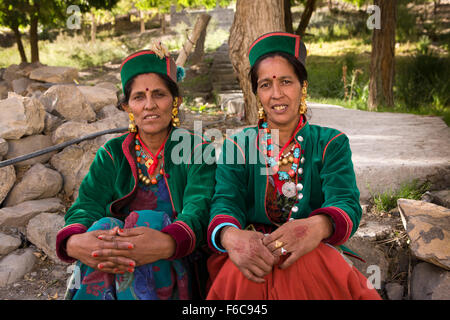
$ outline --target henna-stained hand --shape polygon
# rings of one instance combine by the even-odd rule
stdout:
[[[288,268],[291,265],[299,258],[315,249],[319,245],[322,240],[327,238],[331,235],[332,229],[332,225],[330,219],[324,215],[317,215],[308,218],[292,220],[282,225],[268,236],[264,237],[263,242],[272,253],[278,256],[283,255],[282,248],[285,250],[288,255],[287,259],[278,266],[282,269]],[[283,245],[279,247],[275,245],[276,241],[281,241]]]
[[[151,263],[158,260],[170,258],[174,254],[176,247],[175,241],[170,235],[154,229],[146,227],[135,227],[137,228],[123,229],[118,229],[117,234],[106,234],[101,236],[102,240],[108,243],[113,243],[120,244],[124,243],[131,244],[132,247],[128,248],[125,251],[120,248],[112,248],[110,247],[97,250],[91,253],[101,257],[106,257],[108,261],[113,262],[119,257],[124,257],[129,259],[136,264],[132,267]]]
[[[271,272],[273,265],[278,262],[278,258],[273,255],[263,243],[262,240],[264,237],[263,233],[252,231],[242,230],[232,227],[224,227],[221,232],[221,244],[226,249],[231,260],[247,279],[259,283],[265,282],[264,276]]]
[[[133,243],[118,241],[104,241],[100,239],[105,236],[113,237],[117,230],[116,228],[109,230],[99,230],[87,232],[70,236],[66,245],[67,254],[75,259],[79,260],[86,265],[100,271],[110,273],[123,273],[129,270],[131,264],[135,263],[132,259],[126,258],[125,254],[133,247]],[[116,255],[107,255],[101,256],[97,254],[98,250],[116,250]]]

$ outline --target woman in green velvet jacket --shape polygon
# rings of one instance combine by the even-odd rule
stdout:
[[[200,158],[204,154],[193,150],[204,150],[208,143],[203,137],[179,128],[178,109],[182,101],[176,81],[181,79],[180,71],[163,46],[156,44],[152,50],[140,51],[131,55],[124,60],[121,67],[121,75],[125,98],[122,106],[130,115],[130,132],[110,140],[99,149],[88,173],[79,188],[79,196],[65,216],[65,226],[57,233],[57,253],[61,260],[76,263],[66,297],[72,299],[186,299],[198,297],[197,284],[193,283],[192,264],[202,256],[199,249],[204,241],[214,183],[215,165],[209,165]]]
[[[209,247],[217,253],[207,261],[213,285],[208,294],[208,299],[380,299],[376,291],[367,285],[367,281],[360,272],[348,264],[342,255],[343,245],[357,229],[361,216],[361,210],[349,142],[345,134],[337,130],[309,124],[306,117],[306,101],[307,75],[305,65],[306,49],[299,36],[283,32],[274,32],[260,36],[250,47],[249,54],[252,88],[258,99],[260,120],[258,126],[248,128],[225,140],[216,171],[216,184],[208,229]]]

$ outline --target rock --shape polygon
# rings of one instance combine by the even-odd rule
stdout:
[[[121,116],[122,113],[124,113],[124,111],[120,110],[114,105],[107,105],[99,110],[97,113],[97,119],[100,120],[115,116]]]
[[[198,107],[206,104],[206,102],[204,98],[202,97],[198,97],[194,98],[194,104]]]
[[[8,143],[5,139],[1,138],[0,139],[0,160],[7,154],[9,146],[8,147]]]
[[[6,68],[3,74],[3,79],[11,82],[11,81],[25,77],[27,77],[21,69],[20,66],[16,64],[13,64]]]
[[[450,271],[450,209],[430,203],[416,200],[400,199],[397,201],[404,227],[411,241],[410,246],[412,252],[417,258],[434,264]]]
[[[20,182],[15,185],[4,202],[4,206],[13,206],[26,201],[50,198],[56,196],[61,189],[63,183],[61,174],[56,171],[46,167],[38,162],[30,168],[25,174]]]
[[[53,132],[55,130],[61,125],[63,124],[63,120],[60,118],[51,114],[52,113],[46,112],[45,118],[44,133],[47,135],[51,135]]]
[[[60,262],[60,261],[56,254],[56,236],[59,230],[63,228],[64,224],[64,217],[57,214],[44,212],[36,216],[30,220],[27,226],[27,236],[28,240],[42,250],[51,258],[56,262]]]
[[[27,248],[27,249],[14,252],[3,258],[0,262],[0,288],[13,283],[19,280],[27,273],[31,271],[35,263],[36,257],[35,257],[31,248]]]
[[[21,240],[9,235],[0,232],[0,256],[9,254],[11,252],[17,249],[21,244]]]
[[[344,244],[366,261],[365,263],[355,258],[350,258],[353,264],[372,284],[377,289],[381,289],[387,278],[389,269],[389,263],[385,253],[382,248],[382,246],[371,241],[357,236],[356,234]]]
[[[435,191],[431,192],[431,194],[433,197],[433,201],[434,203],[442,206],[448,208],[450,208],[450,190],[446,189],[448,190]]]
[[[54,85],[55,84],[51,84],[42,82],[31,82],[27,87],[26,91],[27,95],[30,95],[37,92],[41,94],[48,90],[50,87]]]
[[[7,81],[0,81],[0,100],[2,99],[6,99],[8,95],[8,92],[11,90],[10,85]]]
[[[387,224],[382,224],[378,222],[374,221],[366,221],[365,224],[361,224],[354,236],[367,240],[371,240],[372,241],[385,239],[392,231],[392,226],[391,226]]]
[[[439,191],[426,191],[422,196],[420,200],[422,201],[429,202],[448,208],[450,208],[450,190],[441,190]]]
[[[73,145],[66,148],[52,157],[50,161],[51,165],[59,171],[63,177],[63,188],[66,195],[70,197],[78,187],[87,171],[85,169],[85,165],[82,164],[86,162],[85,158],[88,156],[84,154],[84,149],[77,145]]]
[[[112,91],[108,89],[97,86],[78,86],[78,88],[86,98],[91,105],[91,106],[95,113],[105,106],[110,104],[117,105],[118,99],[115,91]]]
[[[51,87],[42,95],[40,99],[43,103],[46,111],[53,114],[61,117],[67,120],[73,120],[78,121],[82,120],[91,121],[95,121],[96,116],[89,102],[78,88],[74,85],[56,85]]]
[[[14,166],[10,165],[5,167],[0,168],[0,205],[1,205],[4,199],[5,199],[9,192],[12,188],[14,184],[16,179],[16,175],[15,171]],[[0,219],[1,221],[1,217],[0,215]]]
[[[30,75],[32,71],[38,68],[40,68],[46,66],[39,62],[35,62],[31,63],[21,63],[20,66],[21,72],[25,77],[29,78]]]
[[[116,94],[121,90],[114,84],[110,82],[100,82],[94,85],[96,86],[93,87],[98,87],[102,88],[107,89],[114,92]]]
[[[129,121],[128,115],[126,112],[122,111],[119,110],[117,113],[111,116],[93,123],[94,127],[95,127],[95,131],[101,131],[111,129],[119,128],[128,127]]]
[[[77,145],[71,145],[52,157],[50,161],[51,165],[59,171],[63,177],[64,184],[63,185],[63,189],[67,196],[73,196],[74,192],[78,190],[80,184],[87,173],[98,149],[108,140],[116,136],[117,135],[104,135],[92,140],[85,141]]]
[[[219,94],[218,99],[218,103],[221,107],[221,111],[226,111],[226,114],[235,116],[239,120],[243,120],[245,116],[245,109],[244,105],[245,105],[244,99],[242,93],[227,93],[225,94]]]
[[[450,300],[450,272],[442,269],[426,262],[421,262],[414,267],[411,277],[411,300]]]
[[[81,122],[75,121],[69,121],[64,123],[55,129],[51,137],[52,143],[56,145],[57,144],[63,143],[95,132],[95,126],[89,124],[85,121]]]
[[[404,288],[401,284],[393,282],[391,282],[386,284],[385,289],[389,300],[402,300],[403,298],[404,292]]]
[[[49,147],[53,145],[51,137],[44,135],[34,135],[15,140],[8,140],[9,148],[8,152],[5,158],[8,159],[16,158],[16,157],[27,154]],[[46,163],[51,157],[56,152],[51,152],[32,158],[13,164],[17,167],[22,167],[36,164],[37,163]]]
[[[0,118],[0,138],[9,139],[17,139],[27,135],[39,134],[44,129],[45,109],[38,99],[23,97],[13,93],[10,93],[7,99],[0,101],[0,114],[2,115]]]
[[[128,117],[126,113],[121,111],[118,113],[110,117],[89,124],[85,122],[80,122],[70,121],[63,124],[54,131],[52,135],[52,140],[54,144],[58,144],[90,134],[101,131],[123,127],[128,127]]]
[[[28,78],[35,80],[46,82],[55,83],[72,83],[76,80],[78,80],[78,71],[76,68],[68,67],[45,66],[43,67],[37,68],[31,71]]]
[[[433,202],[433,197],[429,191],[427,191],[422,195],[420,200],[426,202]]]
[[[0,226],[11,227],[21,227],[26,225],[30,219],[39,214],[43,212],[65,212],[65,207],[62,202],[59,198],[50,198],[47,199],[27,201],[12,207],[5,207],[0,210]]]
[[[14,92],[20,95],[24,95],[27,93],[27,89],[30,84],[34,82],[27,78],[20,78],[18,79],[12,80],[11,85],[12,83],[12,88]]]

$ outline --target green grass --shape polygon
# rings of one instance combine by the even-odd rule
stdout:
[[[397,207],[397,200],[401,198],[419,200],[424,193],[429,190],[431,184],[428,182],[423,183],[419,183],[418,180],[411,180],[413,181],[403,183],[397,190],[393,191],[392,189],[380,194],[373,195],[374,207],[379,212],[387,212],[396,207]]]
[[[93,43],[89,41],[82,36],[69,37],[64,35],[59,35],[55,41],[43,40],[39,41],[39,54],[41,63],[48,65],[59,66],[68,66],[75,67],[79,69],[83,69],[89,67],[102,65],[109,62],[122,59],[127,53],[127,48],[118,41],[110,38],[100,39]],[[0,67],[7,67],[12,64],[20,64],[20,59],[16,44],[13,47],[2,49],[0,53]],[[30,49],[29,45],[25,40],[24,45],[28,60],[30,57]]]
[[[355,37],[349,40],[337,40],[326,42],[318,40],[307,45],[308,53],[307,63],[309,84],[308,91],[309,100],[311,101],[342,106],[348,108],[362,110],[367,110],[369,74],[370,70],[370,44],[366,44],[363,38]],[[415,98],[418,103],[412,104],[408,102],[407,89],[411,82],[407,76],[415,66],[412,54],[416,53],[419,44],[408,42],[397,45],[396,52],[396,83],[394,90],[395,104],[393,108],[389,108],[380,106],[377,111],[382,112],[408,113],[420,115],[440,116],[450,127],[450,107],[448,103],[448,90],[445,90],[447,81],[445,76],[430,76],[431,80],[425,83],[423,79],[429,75],[423,71],[417,71],[422,75],[422,79],[418,84],[419,89],[426,84],[428,89],[431,83],[435,85],[429,90],[436,90],[436,94],[432,92],[427,97],[420,95]],[[347,66],[347,91],[348,95],[352,94],[352,101],[345,97],[345,88],[343,80],[343,65]],[[351,90],[350,86],[354,70],[359,70]],[[441,55],[443,61],[447,61],[445,55]],[[438,61],[433,64],[438,65]]]

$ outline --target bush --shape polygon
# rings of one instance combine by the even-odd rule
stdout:
[[[419,183],[418,180],[414,180],[410,182],[403,183],[397,191],[389,190],[381,194],[378,194],[373,197],[374,205],[378,212],[387,212],[396,207],[397,205],[397,200],[401,198],[419,200],[424,193],[430,189],[430,183]]]
[[[440,57],[435,55],[429,49],[429,45],[426,41],[422,40],[419,45],[417,52],[414,56],[408,59],[403,63],[398,65],[397,81],[396,90],[397,96],[405,105],[407,109],[417,109],[425,105],[434,104],[438,103],[441,106],[448,107],[450,103],[450,89],[448,79],[448,75],[450,71],[450,62],[448,57]]]

